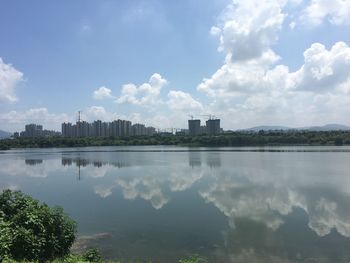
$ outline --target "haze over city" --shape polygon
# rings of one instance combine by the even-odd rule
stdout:
[[[58,2],[26,1],[2,1],[0,21],[0,129],[12,132],[22,130],[26,123],[38,123],[49,129],[60,130],[63,122],[75,122],[80,109],[84,121],[125,119],[159,128],[179,127],[186,128],[189,115],[206,120],[200,115],[213,114],[220,118],[223,129],[239,129],[262,125],[279,125],[293,127],[321,125],[332,123],[350,124],[350,47],[350,1],[334,0],[319,0],[303,1],[299,0],[237,1],[220,0],[203,2],[198,0],[178,1],[63,1]]]

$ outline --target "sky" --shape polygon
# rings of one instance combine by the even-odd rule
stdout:
[[[59,130],[62,122],[76,122],[78,111],[82,111],[82,117],[85,121],[126,119],[158,128],[187,128],[187,121],[191,116],[205,121],[211,114],[221,119],[221,127],[233,130],[262,125],[279,125],[293,127],[300,127],[333,123],[350,124],[350,0],[179,0],[175,1],[147,0],[88,0],[39,1],[1,0],[0,8],[0,129],[12,132],[23,130],[26,123],[42,124],[45,129]]]

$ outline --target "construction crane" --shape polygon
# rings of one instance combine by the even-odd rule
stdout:
[[[209,118],[209,120],[212,120],[218,118],[216,116],[211,114],[206,114],[208,115],[201,115],[199,116],[204,116]]]
[[[77,122],[80,123],[81,121],[81,115],[82,111],[80,109],[78,112]]]
[[[163,129],[166,131],[164,132],[168,132],[168,131],[172,133],[173,135],[175,130],[175,134],[177,131],[181,131],[181,128],[177,128],[171,127],[172,128],[167,128]]]
[[[192,121],[194,118],[194,116],[192,115],[188,115],[191,119]]]

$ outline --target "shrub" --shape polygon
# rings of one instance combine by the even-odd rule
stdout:
[[[59,257],[63,257],[69,253],[69,249],[73,243],[75,238],[76,228],[76,223],[64,213],[62,208],[57,207],[51,208],[44,204],[18,191],[5,190],[0,195],[0,255],[8,257],[19,261],[23,260],[36,261],[47,261]]]
[[[197,255],[194,255],[187,258],[178,260],[180,261],[178,262],[180,263],[203,263],[208,262],[203,258],[202,258]]]
[[[83,255],[84,256],[82,256],[85,261],[92,262],[102,262],[102,259],[100,251],[97,249],[90,249],[86,251]]]

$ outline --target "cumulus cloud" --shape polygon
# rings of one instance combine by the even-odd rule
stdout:
[[[22,130],[24,129],[24,125],[28,123],[33,123],[40,124],[44,125],[44,129],[59,129],[60,124],[67,121],[72,121],[70,117],[66,114],[60,114],[50,113],[47,108],[44,107],[40,108],[36,108],[30,109],[26,111],[12,111],[5,113],[0,113],[0,119],[4,128],[14,131],[15,129]]]
[[[230,54],[231,59],[235,61],[247,60],[251,59],[258,58],[266,52],[271,52],[270,47],[277,39],[277,34],[281,27],[285,16],[282,12],[282,3],[278,0],[259,1],[253,0],[243,1],[233,0],[232,4],[228,5],[222,15],[223,25],[212,27],[211,34],[218,35],[220,36],[220,43],[219,50]]]
[[[309,4],[303,11],[301,16],[301,20],[306,24],[314,26],[320,25],[325,20],[331,23],[336,25],[349,24],[350,22],[350,1],[344,0],[312,0]]]
[[[147,83],[144,83],[139,86],[131,83],[123,85],[121,95],[117,98],[116,102],[120,104],[126,103],[127,104],[132,104],[136,105],[149,106],[154,105],[160,102],[159,96],[162,88],[167,84],[167,80],[163,78],[160,74],[156,73],[152,75]]]
[[[290,74],[290,84],[292,88],[317,92],[337,89],[350,80],[350,48],[345,42],[338,42],[333,45],[330,50],[327,50],[325,46],[319,43],[315,43],[304,52],[304,65],[297,71]]]
[[[83,116],[83,120],[92,121],[97,120],[108,121],[112,121],[118,119],[124,119],[127,117],[126,116],[118,114],[114,112],[107,111],[103,106],[93,106],[86,108],[86,109],[83,113],[82,118]]]
[[[319,120],[323,119],[329,122],[348,122],[347,117],[350,113],[345,105],[350,102],[349,93],[350,89],[349,46],[343,42],[336,43],[329,49],[319,43],[312,44],[304,53],[304,62],[297,71],[290,71],[289,67],[282,64],[278,65],[279,57],[272,49],[285,17],[284,11],[287,1],[251,1],[233,1],[226,9],[221,18],[223,24],[212,27],[211,34],[220,36],[220,42],[219,49],[227,54],[224,64],[210,77],[205,79],[197,86],[197,90],[204,93],[212,98],[212,102],[206,107],[207,111],[214,112],[223,120],[224,128],[244,128],[261,124],[270,125],[304,126],[309,125],[320,125]],[[292,27],[296,26],[292,21]]]
[[[112,92],[111,89],[107,88],[103,86],[99,88],[93,92],[93,98],[97,100],[110,99],[115,98],[112,96]]]
[[[273,52],[266,52],[260,59],[246,62],[234,63],[228,61],[209,78],[204,79],[202,83],[198,85],[197,89],[208,94],[208,95],[213,97],[217,96],[225,98],[238,95],[259,92],[263,92],[268,86],[263,84],[264,79],[270,77],[265,74],[267,73],[266,66],[278,59]],[[277,70],[285,71],[285,68],[277,68]],[[269,75],[272,77],[273,72]]]
[[[198,101],[193,98],[190,94],[182,91],[179,91],[171,90],[168,94],[169,101],[168,99],[167,104],[168,105],[170,109],[175,110],[185,111],[196,110],[202,110],[203,108],[202,104]]]
[[[0,56],[0,102],[16,102],[18,99],[15,94],[15,89],[18,84],[22,81],[23,81],[23,73],[14,68],[13,66],[4,62]]]

